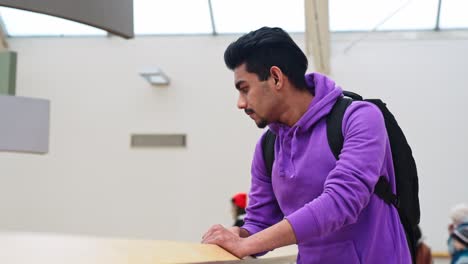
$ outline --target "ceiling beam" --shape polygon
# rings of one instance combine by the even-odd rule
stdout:
[[[315,68],[315,71],[330,75],[330,40],[329,23],[328,4],[328,0],[304,0],[305,16],[305,42],[306,52],[308,56],[312,56]]]
[[[208,0],[209,9],[211,25],[212,27],[212,35],[217,35],[216,26],[214,18],[214,15],[212,5],[212,1],[210,0]]]
[[[74,0],[43,0],[39,1],[23,0],[0,0],[0,6],[15,8],[23,10],[45,14],[81,23],[107,31],[127,39],[134,37],[133,20],[133,0],[82,0],[78,1]]]
[[[437,15],[436,20],[436,24],[434,30],[436,31],[440,31],[440,14],[441,10],[442,0],[439,0],[438,3]]]

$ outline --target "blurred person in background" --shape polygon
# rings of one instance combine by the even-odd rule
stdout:
[[[431,264],[433,263],[431,250],[429,246],[425,243],[424,242],[424,237],[422,236],[422,232],[419,226],[415,229],[416,244],[415,249],[416,247],[416,264]]]
[[[245,209],[247,204],[247,194],[245,193],[236,193],[231,199],[231,204],[232,206],[231,210],[234,221],[234,226],[240,227],[244,225],[244,218],[246,213]]]
[[[451,263],[454,264],[468,264],[468,206],[465,204],[457,204],[451,209],[450,216],[451,223],[450,221],[448,228],[449,234],[449,238],[447,242],[449,252],[452,258]]]
[[[461,204],[458,204],[453,207],[452,208],[450,212],[450,222],[448,228],[449,234],[451,234],[457,226],[464,222],[468,222],[468,205],[464,203],[459,203]]]
[[[459,225],[453,230],[448,241],[449,252],[452,257],[451,264],[468,264],[468,222],[464,222]]]

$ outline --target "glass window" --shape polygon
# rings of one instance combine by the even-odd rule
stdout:
[[[186,34],[211,33],[212,29],[209,9],[208,0],[134,0],[134,28],[135,34]]]
[[[351,1],[347,0],[329,0],[330,26],[331,31],[366,31],[371,30],[385,20],[387,20],[376,29],[378,30],[410,30],[433,29],[436,23],[437,10],[438,6],[438,0],[355,0]]]
[[[289,32],[304,32],[305,28],[304,1],[302,0],[216,0],[212,0],[212,5],[215,23],[216,31],[220,33],[242,33],[249,32],[264,26],[268,26],[272,27],[276,26],[280,27]]]
[[[56,17],[12,8],[0,7],[0,14],[2,18],[9,36],[66,36],[87,35],[91,35],[95,36],[100,35],[104,35],[108,34],[104,31],[87,25]]]
[[[441,4],[440,24],[440,28],[468,28],[468,1],[464,0],[443,0]]]

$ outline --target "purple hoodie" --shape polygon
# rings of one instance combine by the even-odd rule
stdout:
[[[411,263],[411,257],[408,249],[403,227],[400,222],[397,210],[391,205],[387,204],[372,192],[380,175],[386,175],[395,193],[395,180],[390,146],[382,114],[375,105],[365,102],[354,102],[347,110],[344,116],[342,130],[344,137],[344,146],[337,162],[329,147],[326,130],[326,118],[338,97],[342,95],[342,90],[331,79],[316,73],[306,75],[306,81],[310,87],[315,86],[315,97],[305,113],[293,127],[278,123],[271,124],[270,128],[277,136],[275,147],[275,160],[272,171],[272,178],[267,175],[262,153],[261,140],[257,143],[251,170],[252,179],[248,205],[244,228],[254,234],[286,218],[292,226],[297,240],[299,251],[297,263]]]

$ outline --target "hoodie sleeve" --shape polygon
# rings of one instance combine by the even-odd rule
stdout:
[[[274,194],[271,181],[271,177],[267,175],[262,152],[262,142],[264,134],[256,145],[251,171],[252,176],[251,183],[251,188],[249,193],[248,206],[246,209],[247,214],[244,219],[245,223],[242,227],[245,229],[252,235],[265,229],[281,221],[285,217],[280,209]]]
[[[298,243],[306,242],[310,239],[323,236],[340,229],[344,226],[355,223],[360,213],[368,204],[383,165],[388,138],[382,113],[375,105],[365,102],[354,102],[347,110],[343,119],[343,128],[344,142],[342,151],[334,169],[330,171],[325,181],[323,193],[315,199],[287,217],[294,230]]]

